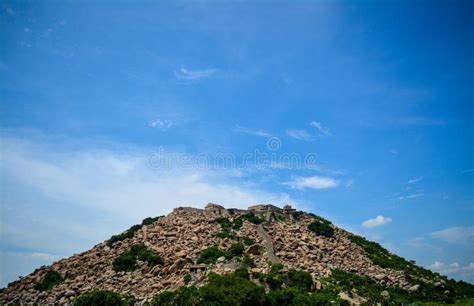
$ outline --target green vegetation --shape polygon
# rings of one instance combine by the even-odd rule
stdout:
[[[331,276],[322,280],[327,287],[327,290],[334,293],[344,291],[349,291],[356,287],[358,294],[368,299],[368,304],[372,304],[379,303],[384,301],[381,295],[381,291],[387,291],[390,296],[390,302],[395,304],[412,303],[417,303],[434,302],[440,304],[449,303],[453,303],[457,300],[470,297],[474,297],[474,291],[472,291],[474,286],[470,285],[471,289],[470,293],[466,292],[463,294],[455,293],[455,289],[451,287],[450,282],[446,283],[445,287],[437,287],[433,284],[421,283],[419,289],[414,291],[409,291],[394,287],[385,287],[377,283],[373,280],[366,276],[361,276],[343,271],[338,269],[332,271]]]
[[[242,226],[245,220],[255,224],[259,224],[263,221],[260,217],[256,216],[252,213],[246,213],[248,214],[243,214],[233,219],[232,221],[225,217],[220,217],[215,220],[221,227],[221,231],[216,236],[220,238],[228,238],[235,239],[235,235],[231,232],[234,230],[239,230]]]
[[[234,243],[229,249],[230,254],[235,257],[240,257],[244,252],[245,248],[243,244],[238,242],[239,243]]]
[[[80,296],[73,301],[73,306],[131,306],[135,304],[135,298],[130,295],[121,295],[117,293],[109,291],[99,290],[95,290],[84,294]]]
[[[153,218],[149,217],[143,220],[141,224],[138,224],[133,226],[127,230],[120,234],[114,235],[107,241],[107,245],[110,247],[111,246],[115,243],[119,241],[122,241],[126,239],[133,238],[133,237],[137,231],[141,229],[144,225],[149,225],[153,223],[159,219],[163,217],[164,216],[159,216]]]
[[[215,264],[218,258],[223,256],[224,257],[228,259],[229,259],[233,256],[230,253],[220,249],[216,246],[211,246],[201,252],[197,261],[198,264],[202,263],[207,264]]]
[[[152,224],[161,218],[165,217],[163,216],[160,216],[156,217],[150,217],[146,218],[143,220],[141,225],[143,226],[144,225],[150,225]]]
[[[182,287],[174,292],[166,291],[161,293],[153,298],[151,305],[166,306],[176,306],[180,305],[193,306],[205,306],[210,305],[217,306],[252,305],[272,306],[289,305],[328,305],[330,300],[340,305],[344,302],[331,292],[321,291],[310,293],[307,284],[308,280],[306,272],[294,270],[290,276],[281,272],[281,276],[287,280],[283,289],[273,290],[266,294],[264,285],[258,285],[251,280],[251,276],[246,269],[238,269],[229,275],[218,275],[214,273],[210,273],[206,284],[202,288],[190,287]],[[281,269],[281,265],[272,266],[275,272],[279,273]],[[258,279],[262,280],[266,277],[263,275]]]
[[[287,282],[288,286],[298,288],[303,290],[310,291],[313,283],[312,275],[307,272],[300,270],[290,269],[287,274]]]
[[[243,264],[248,267],[254,267],[255,265],[253,258],[248,254],[244,254],[242,261]]]
[[[244,244],[249,246],[255,244],[255,240],[248,237],[241,237],[242,240]]]
[[[112,263],[114,271],[123,271],[130,272],[136,270],[137,260],[148,262],[147,263],[152,266],[164,263],[160,256],[149,249],[143,244],[139,244],[131,247],[131,249],[122,253],[121,255],[114,259],[113,263]]]
[[[187,284],[192,280],[192,277],[189,273],[185,275],[183,279],[186,285]]]
[[[382,267],[405,272],[409,282],[413,284],[420,284],[419,279],[423,278],[428,280],[435,281],[443,280],[448,281],[446,277],[442,276],[438,273],[435,273],[427,269],[422,268],[407,260],[390,252],[377,243],[367,240],[362,237],[354,235],[349,235],[349,240],[363,248],[368,257],[376,264]],[[467,287],[462,284],[459,284],[459,290],[462,291]]]
[[[332,227],[330,222],[328,221],[321,221],[325,219],[320,218],[322,219],[317,219],[308,225],[308,229],[314,233],[320,236],[328,237],[332,237],[334,233],[334,229]]]
[[[321,279],[324,289],[312,291],[313,280],[310,274],[304,271],[292,269],[285,272],[281,264],[272,264],[269,274],[257,273],[249,274],[248,270],[244,268],[237,269],[231,274],[227,275],[209,274],[206,284],[199,288],[192,286],[184,286],[174,291],[165,291],[155,296],[149,304],[153,306],[215,306],[252,305],[271,306],[290,305],[294,306],[317,305],[349,305],[346,301],[341,300],[337,295],[341,292],[348,292],[357,289],[357,294],[367,299],[367,306],[376,304],[389,305],[409,304],[416,305],[438,305],[448,303],[456,303],[456,305],[471,305],[472,300],[465,299],[460,301],[458,297],[445,292],[446,288],[437,288],[433,291],[422,289],[411,292],[397,288],[387,288],[377,283],[368,277],[346,272],[338,269],[333,270],[329,277]],[[101,291],[93,291],[80,297],[74,301],[74,305],[131,305],[134,301],[133,297],[127,296],[121,296],[113,292]],[[387,291],[390,299],[383,299],[382,291]],[[189,274],[184,277],[187,283],[192,279]],[[271,289],[268,293],[264,290],[266,286]]]
[[[292,214],[293,219],[298,220],[300,220],[303,215],[305,215],[305,212],[301,211],[294,211]]]
[[[45,275],[41,281],[35,285],[35,289],[39,291],[45,291],[51,289],[64,281],[63,277],[57,272],[53,270],[49,270]]]

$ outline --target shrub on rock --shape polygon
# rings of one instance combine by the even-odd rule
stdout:
[[[308,229],[314,233],[320,236],[329,237],[327,238],[332,237],[334,233],[334,229],[331,227],[331,223],[322,221],[320,220],[316,220],[314,221],[308,225]]]
[[[131,306],[135,304],[135,297],[128,295],[121,295],[117,293],[109,291],[101,290],[95,290],[84,294],[75,299],[73,303],[74,306]]]
[[[137,260],[148,262],[149,265],[154,266],[159,264],[163,264],[162,258],[143,244],[133,245],[130,250],[126,251],[116,258],[114,260],[112,264],[115,272],[121,271],[130,272],[136,270]]]
[[[45,291],[51,289],[62,282],[64,280],[62,276],[57,272],[53,270],[49,270],[45,275],[41,281],[35,285],[35,289],[41,291]]]
[[[211,246],[201,252],[197,261],[198,264],[202,263],[207,264],[215,264],[218,258],[223,256],[224,257],[229,258],[232,256],[227,252],[225,251],[220,249],[216,246]]]

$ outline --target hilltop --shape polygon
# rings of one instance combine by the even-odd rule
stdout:
[[[295,210],[288,205],[282,208],[267,204],[252,206],[245,210],[229,209],[210,203],[203,209],[179,207],[166,216],[149,218],[87,251],[39,268],[32,273],[9,285],[0,292],[0,304],[23,303],[87,305],[93,301],[110,301],[116,299],[123,305],[151,303],[158,305],[229,305],[238,304],[271,305],[311,305],[331,303],[377,303],[426,302],[449,303],[474,297],[474,285],[456,281],[425,269],[392,253],[375,243],[337,227],[329,221],[313,214]]]

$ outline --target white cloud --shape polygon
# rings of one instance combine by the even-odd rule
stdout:
[[[185,68],[181,68],[181,69],[174,72],[175,77],[179,80],[193,81],[197,81],[206,79],[210,78],[215,75],[218,71],[218,69],[214,69],[194,70],[189,70]]]
[[[317,129],[319,133],[319,136],[330,136],[332,135],[330,131],[327,127],[325,127],[319,122],[314,121],[310,123],[310,127],[311,126]]]
[[[428,235],[434,238],[439,239],[446,242],[454,244],[467,245],[474,245],[474,226],[466,226],[468,227],[461,226],[453,227],[438,231],[433,232]]]
[[[428,249],[431,251],[437,252],[441,252],[442,250],[443,249],[439,246],[431,243],[424,237],[417,237],[413,238],[408,241],[408,245],[415,248]]]
[[[413,193],[415,194],[411,194],[403,196],[398,196],[400,197],[393,199],[396,200],[402,200],[418,198],[419,197],[424,196],[424,193]],[[407,190],[409,190],[408,188]]]
[[[449,264],[441,261],[434,261],[432,264],[427,267],[428,268],[432,270],[441,274],[458,274],[469,275],[474,274],[474,262],[472,262],[463,266],[456,262],[453,262]]]
[[[256,136],[265,137],[271,137],[271,134],[268,132],[260,129],[256,129],[242,126],[237,125],[233,130],[234,132],[243,133]]]
[[[308,141],[312,139],[312,137],[306,130],[296,129],[288,129],[287,131],[286,129],[286,134],[291,137],[299,140],[303,140]]]
[[[419,177],[415,178],[408,180],[406,184],[412,184],[420,181],[423,180],[423,177]]]
[[[301,189],[299,190],[308,189],[325,189],[337,187],[340,182],[330,177],[314,176],[310,177],[294,177],[291,181],[282,183],[284,185],[288,186],[293,189]]]
[[[379,215],[374,218],[367,220],[362,223],[362,227],[363,226],[367,228],[372,228],[377,227],[388,224],[392,222],[392,219],[388,217],[385,217],[381,215]]]
[[[33,252],[29,255],[33,258],[37,258],[46,261],[51,261],[58,258],[54,255],[49,253],[35,252]]]
[[[158,128],[162,130],[166,130],[174,126],[175,124],[173,121],[169,120],[156,119],[151,121],[150,121],[148,125],[151,127],[156,128]]]

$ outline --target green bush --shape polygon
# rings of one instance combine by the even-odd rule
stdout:
[[[240,272],[225,276],[218,275],[214,273],[209,274],[207,283],[199,289],[201,298],[201,305],[219,305],[223,306],[246,305],[264,305],[265,301],[265,291],[263,287],[257,285],[243,276],[243,273]]]
[[[255,240],[248,237],[242,237],[241,240],[242,238],[243,243],[249,246],[255,244]]]
[[[160,216],[156,217],[150,217],[146,218],[143,220],[141,225],[143,226],[144,225],[148,225],[152,224],[161,218],[165,217],[163,216]]]
[[[302,211],[296,211],[292,213],[292,217],[296,220],[302,219],[301,218],[305,213]]]
[[[245,248],[243,244],[241,243],[234,243],[229,249],[229,251],[232,256],[239,257],[242,255],[245,250]]]
[[[308,301],[307,297],[307,293],[297,288],[286,287],[281,289],[269,292],[267,295],[267,303],[270,305],[276,305],[274,306],[283,305],[312,305],[305,302]],[[304,303],[296,304],[295,300],[299,301],[304,300]]]
[[[194,286],[188,287],[184,286],[173,292],[165,291],[155,296],[152,300],[150,304],[152,306],[182,306],[203,305],[199,303],[200,298],[199,294],[199,290]]]
[[[172,306],[176,305],[174,301],[175,296],[175,292],[169,291],[164,291],[158,294],[159,295],[154,296],[150,304],[152,306]]]
[[[192,277],[189,273],[187,274],[183,277],[184,282],[186,283],[184,284],[188,284],[192,279]]]
[[[121,271],[130,272],[136,270],[137,266],[136,268],[137,260],[135,254],[133,254],[133,252],[129,250],[124,252],[119,256],[113,260],[112,264],[113,266],[113,270],[117,272]]]
[[[242,262],[245,266],[250,267],[251,267],[251,268],[255,266],[255,264],[253,258],[248,254],[244,254]]]
[[[314,221],[308,225],[308,229],[314,233],[320,236],[329,237],[327,238],[332,237],[334,233],[334,229],[332,228],[330,223],[319,221],[321,220],[316,220]]]
[[[219,225],[220,225],[223,230],[227,230],[228,229],[232,226],[232,222],[227,218],[223,217],[220,217],[215,220]]]
[[[135,298],[130,295],[121,295],[117,293],[109,291],[95,290],[84,294],[80,296],[73,301],[73,306],[131,306],[135,304]]]
[[[41,281],[35,285],[35,289],[41,291],[45,291],[50,289],[63,282],[64,280],[62,276],[57,272],[53,270],[49,270],[45,275]]]
[[[141,229],[144,225],[149,225],[153,223],[159,219],[163,217],[164,216],[159,216],[153,218],[149,217],[144,219],[141,224],[133,225],[132,227],[120,234],[114,235],[107,241],[107,245],[110,247],[111,246],[115,243],[119,241],[122,241],[126,239],[133,238],[136,232]]]
[[[201,252],[197,261],[198,264],[202,263],[207,264],[215,264],[218,258],[223,256],[227,258],[228,259],[232,258],[231,257],[230,253],[220,249],[216,246],[211,246]]]
[[[222,230],[222,231],[216,234],[216,237],[221,238],[225,238],[234,239],[235,237],[235,235],[226,230]]]
[[[249,274],[247,269],[243,268],[237,268],[233,273],[234,276],[239,277],[246,279],[250,279],[250,274]]]
[[[290,269],[287,274],[288,279],[288,283],[287,284],[289,287],[293,287],[301,289],[301,290],[310,291],[313,284],[313,279],[310,273],[300,270]]]
[[[144,244],[139,244],[131,247],[131,249],[122,253],[121,255],[114,259],[112,264],[115,272],[121,271],[130,272],[136,270],[137,266],[137,260],[145,261],[152,266],[164,264],[162,258],[157,254],[151,250],[147,248]]]
[[[283,265],[279,263],[270,263],[270,267],[271,267],[270,271],[265,277],[265,283],[273,290],[275,290],[280,289],[284,282],[284,277],[281,275],[280,270],[282,270],[283,266]]]
[[[137,258],[138,260],[145,261],[152,266],[160,264],[163,264],[163,261],[161,257],[143,244],[140,244],[132,246],[131,251]]]
[[[239,215],[239,217],[234,219],[232,227],[235,230],[240,230],[241,226],[242,228],[243,222],[243,217],[242,219]]]
[[[107,245],[110,246],[119,241],[122,241],[126,239],[133,238],[133,237],[138,230],[143,226],[139,225],[135,225],[130,228],[122,233],[117,235],[113,235],[107,242]]]

